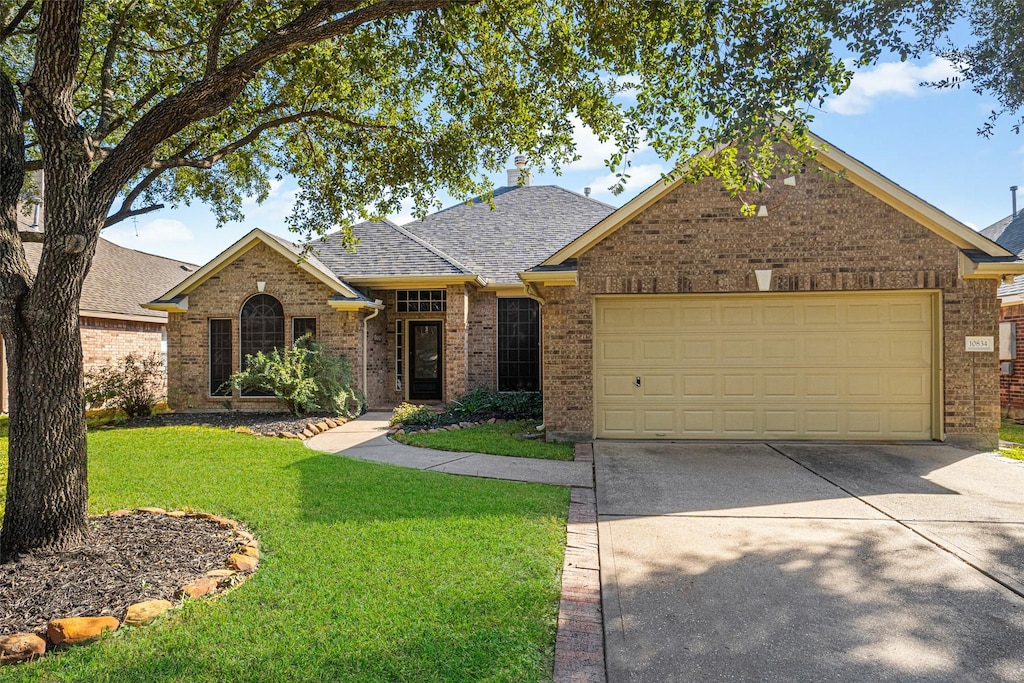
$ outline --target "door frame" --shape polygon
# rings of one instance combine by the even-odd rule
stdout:
[[[405,342],[407,347],[406,358],[406,383],[408,400],[444,400],[444,325],[442,320],[429,320],[407,319],[406,323]],[[430,396],[420,395],[414,392],[415,372],[415,337],[414,330],[415,326],[436,327],[438,343],[437,366],[437,388],[436,395]]]

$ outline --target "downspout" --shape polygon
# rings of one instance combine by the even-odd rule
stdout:
[[[368,322],[377,316],[382,309],[382,301],[378,299],[375,303],[372,314],[365,316],[364,321],[362,341],[362,384],[364,392],[366,396],[367,403],[369,403],[368,380],[368,352],[367,348],[368,338]]]
[[[528,297],[538,302],[540,307],[544,306],[546,302],[538,293],[534,284],[530,283],[525,283],[525,290]],[[543,432],[546,427],[546,423],[542,423],[535,428],[539,432]],[[543,387],[543,375],[542,376],[541,383]],[[541,371],[543,372],[543,365]]]

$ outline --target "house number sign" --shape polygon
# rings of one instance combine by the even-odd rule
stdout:
[[[966,351],[971,352],[990,352],[995,350],[994,341],[994,337],[990,336],[966,336]]]

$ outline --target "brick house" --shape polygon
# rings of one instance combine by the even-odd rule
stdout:
[[[448,400],[473,387],[543,389],[548,438],[947,440],[978,445],[993,444],[999,420],[996,352],[987,350],[997,334],[999,278],[1024,271],[1017,257],[836,149],[826,147],[815,168],[770,182],[771,188],[733,198],[711,179],[696,183],[657,183],[618,210],[555,187],[508,187],[495,193],[496,212],[483,205],[453,207],[401,228],[387,223],[364,223],[355,228],[361,243],[355,255],[321,244],[318,256],[296,264],[298,248],[257,230],[149,306],[169,311],[170,386],[180,408],[209,409],[224,400],[214,392],[250,349],[289,342],[305,329],[354,358],[372,406],[390,406],[402,400]],[[266,407],[267,398],[233,396],[234,407]],[[757,205],[756,217],[742,216],[743,203]]]
[[[80,304],[80,325],[84,366],[88,370],[114,362],[133,352],[145,355],[166,353],[166,313],[145,308],[141,305],[163,292],[198,268],[194,265],[122,247],[101,238],[98,243],[92,265],[84,283]],[[27,259],[33,268],[39,263],[42,245],[36,240],[42,239],[37,223],[19,213],[19,222]],[[7,373],[4,348],[0,342],[0,412],[7,413]]]
[[[1000,342],[999,347],[1000,369],[999,387],[1001,412],[1004,417],[1024,418],[1024,348],[1024,275],[1000,285],[997,292],[1000,303]],[[1024,213],[1018,213],[1015,205],[1013,213],[981,231],[987,237],[1019,256],[1024,252]]]

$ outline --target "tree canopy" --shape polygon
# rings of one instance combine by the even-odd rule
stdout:
[[[394,213],[405,199],[425,213],[438,191],[465,198],[487,190],[486,172],[500,170],[511,155],[525,152],[536,171],[574,161],[574,122],[579,121],[619,146],[607,161],[613,171],[628,177],[629,155],[644,139],[664,160],[691,160],[690,173],[713,173],[732,189],[760,185],[779,161],[774,150],[781,116],[797,153],[807,148],[806,127],[825,97],[848,87],[852,65],[872,63],[889,50],[906,57],[945,50],[973,86],[997,93],[1002,111],[1020,111],[1019,85],[1000,78],[1019,69],[1020,14],[1010,2],[773,0],[271,0],[0,0],[0,331],[7,347],[11,400],[10,475],[0,553],[79,541],[85,530],[85,445],[77,314],[81,290],[101,228],[168,204],[206,201],[222,222],[239,218],[243,197],[266,198],[272,180],[286,174],[296,177],[300,190],[290,226],[311,235],[370,216]],[[45,233],[39,266],[34,273],[25,259],[15,213],[29,171],[45,170]],[[978,31],[978,42],[960,47],[943,41],[951,26],[966,21]],[[740,151],[700,156],[702,150],[731,146]]]

